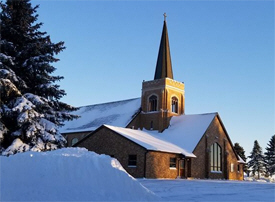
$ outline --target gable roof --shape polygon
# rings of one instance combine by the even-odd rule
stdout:
[[[185,149],[189,152],[193,152],[195,148],[213,120],[218,113],[209,113],[207,114],[200,114],[186,115],[176,116],[172,117],[171,121],[170,122],[170,127],[165,130],[161,133],[159,133],[159,137],[163,138],[163,139],[179,146]]]
[[[159,137],[155,134],[153,134],[153,132],[137,130],[126,128],[112,126],[108,125],[103,125],[106,127],[120,135],[143,147],[148,150],[155,151],[167,152],[171,153],[182,154],[185,156],[190,157],[197,157],[192,153],[191,153],[180,147],[172,143],[166,141]]]
[[[106,103],[86,106],[81,107],[76,111],[72,113],[80,116],[80,118],[71,121],[67,121],[63,124],[66,124],[60,128],[60,132],[63,133],[86,132],[95,130],[102,125],[105,124],[113,125],[121,127],[126,127],[127,125],[139,111],[141,104],[141,98],[137,98],[133,99],[119,101]]]
[[[78,142],[75,146],[84,141],[92,135],[103,127],[105,127],[130,140],[148,150],[159,151],[173,153],[182,154],[188,157],[197,157],[192,153],[196,146],[205,133],[211,123],[217,114],[218,113],[211,113],[209,114],[181,115],[181,116],[172,117],[169,128],[160,133],[158,131],[138,130],[120,127],[108,125],[103,125],[95,131],[84,138]]]
[[[192,153],[199,142],[215,117],[219,113],[209,113],[207,114],[200,114],[186,115],[176,116],[172,117],[170,123],[170,127],[166,129],[161,133],[157,131],[142,130],[135,130],[126,128],[122,128],[106,125],[105,126],[112,130],[149,150],[164,151],[174,153],[181,153],[186,156],[190,157],[194,157],[196,156]]]

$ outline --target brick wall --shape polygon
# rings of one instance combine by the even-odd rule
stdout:
[[[84,132],[70,133],[66,133],[62,134],[65,138],[67,141],[67,147],[71,147],[72,145],[72,140],[75,138],[79,139],[77,140],[79,141],[85,137],[93,131],[87,131],[89,132]]]
[[[112,156],[117,159],[128,173],[137,178],[143,178],[144,176],[147,178],[171,178],[173,179],[177,177],[179,173],[178,170],[179,165],[178,160],[181,156],[178,154],[174,154],[162,152],[154,151],[148,151],[144,148],[138,145],[109,129],[103,126],[102,126],[84,141],[79,143],[77,146],[86,148],[90,151],[93,151],[99,154],[104,154]],[[137,163],[136,167],[128,166],[128,155],[137,155]],[[170,158],[176,158],[176,168],[170,168]],[[146,165],[144,164],[146,160]]]
[[[142,110],[140,114],[127,126],[130,128],[137,128],[151,130],[149,129],[157,130],[161,132],[169,126],[170,120],[172,116],[176,116],[184,113],[184,84],[168,78],[161,79],[149,81],[143,81],[142,85],[141,108]],[[149,109],[149,98],[153,95],[157,96],[158,101],[157,104],[157,110],[152,112],[148,111]],[[178,113],[173,113],[171,107],[171,101],[174,96],[178,98]]]
[[[238,163],[242,169],[242,165],[237,162],[238,161],[230,143],[223,128],[221,123],[217,116],[215,118],[198,144],[193,153],[198,157],[193,159],[192,160],[192,177],[197,178],[225,179],[236,180],[243,180],[243,172],[241,168],[239,173],[238,170]],[[213,143],[217,142],[221,148],[222,154],[222,172],[211,172],[210,165],[210,148]],[[233,164],[233,172],[231,172],[231,164]]]
[[[99,154],[103,154],[110,155],[114,156],[114,158],[118,159],[121,164],[128,173],[135,177],[139,178],[144,177],[144,161],[145,157],[146,149],[119,135],[109,129],[105,127],[100,127],[100,129],[98,130],[84,141],[76,145],[79,147],[86,147],[89,151],[93,151]],[[128,155],[137,155],[137,167],[128,167]]]
[[[146,178],[169,178],[173,179],[177,178],[178,174],[178,167],[179,167],[178,163],[179,155],[177,154],[165,153],[163,152],[149,151],[146,156]],[[170,168],[170,158],[175,158],[177,159],[176,164],[176,168]]]

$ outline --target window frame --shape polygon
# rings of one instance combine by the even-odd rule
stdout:
[[[230,166],[230,171],[233,172],[234,172],[234,164],[232,162]]]
[[[158,103],[158,96],[154,94],[150,96],[148,100],[148,111],[151,112],[157,111]]]
[[[132,154],[128,155],[128,167],[137,167],[137,155],[135,154]]]
[[[169,166],[170,169],[176,169],[177,167],[176,168],[177,164],[177,159],[174,157],[170,157]]]
[[[80,140],[76,137],[72,139],[71,142],[71,146],[75,145],[75,144]],[[76,141],[75,142],[75,140],[76,140]]]
[[[210,168],[211,172],[222,172],[222,150],[220,146],[217,142],[216,142],[212,144],[210,148]]]
[[[171,112],[175,113],[179,113],[178,100],[179,99],[175,96],[174,95],[171,99]]]

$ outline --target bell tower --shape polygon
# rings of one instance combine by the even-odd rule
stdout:
[[[171,117],[180,115],[184,114],[184,99],[185,101],[184,92],[184,83],[176,81],[173,78],[172,64],[171,59],[169,43],[167,27],[166,20],[166,14],[164,14],[164,21],[162,33],[158,55],[155,72],[154,80],[148,81],[143,81],[142,86],[141,104],[140,123],[140,129],[144,128],[148,130],[157,130],[161,132],[169,126]]]

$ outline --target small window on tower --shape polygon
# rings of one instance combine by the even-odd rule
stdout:
[[[152,95],[151,97],[150,95],[149,102],[149,111],[157,111],[157,96],[156,95]]]
[[[171,104],[172,112],[177,113],[178,113],[178,99],[176,97],[172,97]]]

